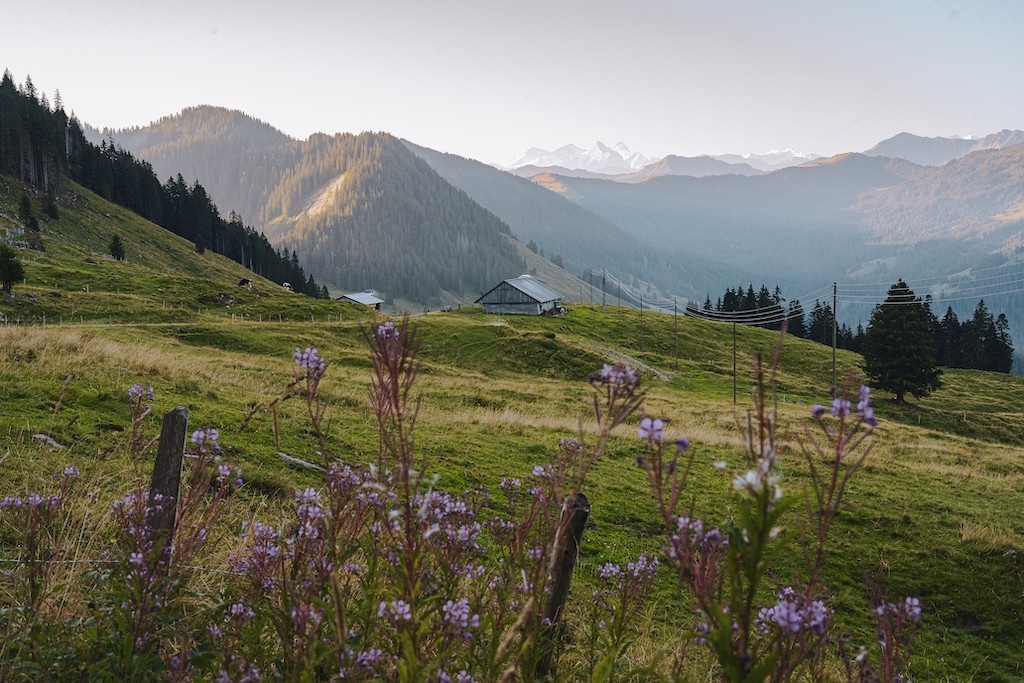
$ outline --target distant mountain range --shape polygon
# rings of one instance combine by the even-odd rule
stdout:
[[[625,144],[620,142],[611,148],[598,141],[589,149],[584,149],[571,144],[549,151],[538,148],[531,148],[509,166],[510,170],[526,166],[547,167],[559,167],[572,171],[579,170],[609,175],[639,170],[652,161],[640,154],[631,152]]]
[[[640,154],[631,152],[625,143],[619,142],[613,148],[598,142],[588,150],[569,144],[552,151],[533,147],[505,169],[527,179],[542,173],[550,173],[567,177],[603,179],[632,183],[663,175],[682,175],[696,177],[733,174],[747,176],[760,174],[812,161],[821,157],[815,154],[802,153],[791,149],[744,155],[728,154],[716,156],[705,155],[694,157],[671,155],[652,160]]]
[[[240,112],[200,106],[141,129],[113,132],[114,141],[150,162],[162,177],[180,172],[203,183],[219,206],[237,211],[263,229],[274,244],[297,248],[318,280],[342,288],[374,288],[426,304],[479,293],[490,282],[517,275],[524,265],[512,237],[577,273],[603,267],[650,298],[675,295],[697,299],[747,282],[780,284],[785,296],[824,295],[823,285],[837,280],[882,281],[963,272],[961,277],[936,281],[927,291],[946,293],[970,285],[972,267],[1009,262],[1024,239],[1024,142],[1012,144],[1020,132],[1007,131],[967,143],[978,148],[937,166],[897,157],[920,149],[965,149],[967,144],[902,135],[878,144],[871,151],[820,158],[791,151],[759,155],[686,158],[672,155],[637,168],[630,166],[640,158],[623,145],[534,152],[521,158],[530,180],[479,162],[431,150],[384,134],[316,135],[299,142]],[[871,305],[847,306],[842,312],[866,321]],[[541,165],[557,158],[581,168]],[[1010,317],[1016,333],[1024,322]],[[992,300],[993,310],[1010,308]]]
[[[864,152],[866,156],[884,156],[904,159],[920,165],[929,166],[938,166],[967,155],[972,152],[993,149],[1002,149],[1024,142],[1024,130],[1004,130],[981,138],[923,137],[904,132],[883,141]]]

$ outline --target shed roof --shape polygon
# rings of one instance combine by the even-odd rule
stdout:
[[[503,284],[506,283],[540,303],[546,303],[552,301],[563,299],[563,296],[552,289],[545,283],[527,274],[525,274],[516,278],[508,279],[493,288],[479,298],[476,303],[482,301],[485,297]]]
[[[347,300],[364,305],[371,306],[384,303],[384,300],[377,297],[372,294],[365,292],[358,292],[360,293],[345,294],[338,298],[341,299]]]

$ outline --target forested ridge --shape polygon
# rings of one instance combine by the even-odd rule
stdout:
[[[243,113],[210,106],[193,107],[143,128],[103,132],[166,171],[175,168],[200,178],[219,202],[262,226],[274,243],[299,252],[304,266],[320,279],[345,290],[377,289],[390,298],[402,298],[436,305],[447,293],[463,297],[477,294],[503,279],[522,273],[526,266],[509,240],[510,227],[439,176],[430,166],[413,155],[399,140],[385,133],[315,134],[303,141],[294,140],[261,121]]]
[[[386,134],[365,133],[358,135],[315,136],[305,143],[307,150],[301,161],[282,175],[267,204],[280,211],[278,241],[302,251],[311,270],[347,289],[374,287],[390,296],[437,304],[443,292],[473,295],[525,270],[525,264],[512,243],[508,226],[439,176],[426,163],[412,154],[398,139]]]
[[[184,238],[194,242],[198,251],[208,248],[277,283],[289,282],[295,290],[313,296],[322,296],[326,292],[300,265],[296,254],[274,248],[263,234],[248,226],[234,212],[224,219],[203,186],[196,181],[189,185],[180,174],[161,184],[149,163],[135,158],[131,153],[111,142],[102,141],[98,146],[87,140],[81,124],[75,116],[66,113],[58,91],[52,104],[45,95],[37,92],[29,76],[19,88],[8,70],[0,82],[0,172],[16,178],[27,187],[47,195],[49,202],[66,190],[66,177]]]

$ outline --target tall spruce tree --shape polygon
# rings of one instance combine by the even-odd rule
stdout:
[[[115,233],[112,237],[108,245],[108,251],[111,257],[117,260],[124,260],[126,255],[123,243],[119,235]]]
[[[926,306],[902,279],[890,287],[886,300],[874,309],[865,335],[863,352],[866,373],[874,387],[894,393],[898,404],[904,404],[907,393],[916,397],[925,396],[941,386],[940,371],[937,366]]]

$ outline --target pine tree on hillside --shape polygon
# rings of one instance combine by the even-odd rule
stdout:
[[[125,251],[123,243],[119,235],[118,234],[114,234],[111,239],[108,246],[108,251],[111,257],[119,261],[125,259]]]
[[[995,339],[989,360],[990,370],[1007,373],[1012,371],[1014,356],[1014,348],[1010,332],[1008,319],[1004,313],[1000,313],[994,324]]]
[[[24,278],[24,271],[21,263],[15,250],[6,245],[0,244],[0,290],[6,294],[10,294],[12,285]]]
[[[863,353],[865,361],[865,371],[873,386],[894,393],[898,404],[904,404],[907,393],[921,398],[941,386],[940,371],[937,367],[927,312],[921,299],[901,279],[890,287],[886,300],[874,309],[865,335]]]

